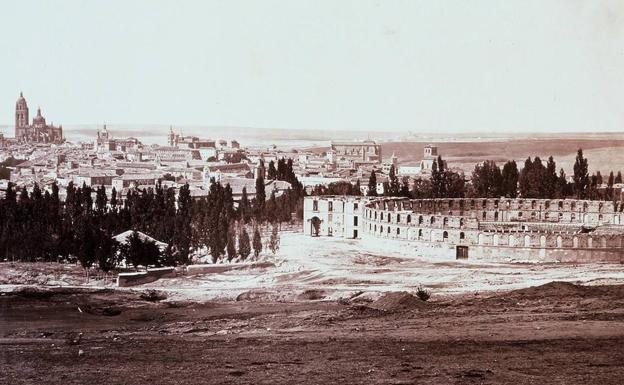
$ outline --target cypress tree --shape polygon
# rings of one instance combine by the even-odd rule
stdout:
[[[255,200],[256,204],[255,211],[255,217],[258,222],[262,222],[264,216],[264,212],[266,197],[264,178],[260,175],[256,180],[255,189],[256,187],[256,195]]]
[[[583,153],[582,149],[579,149],[576,158],[574,166],[574,173],[573,177],[574,185],[574,191],[578,199],[582,199],[586,198],[587,192],[590,182],[588,170],[588,163],[587,159],[583,157]]]
[[[369,178],[368,187],[368,196],[377,196],[377,182],[375,170],[372,170],[372,171]]]
[[[261,236],[258,228],[256,225],[254,232],[253,239],[253,243],[254,257],[257,258],[260,254],[262,250],[262,245]]]
[[[251,252],[251,248],[249,235],[247,232],[244,224],[241,224],[238,234],[238,245],[239,247],[238,252],[242,260],[246,260]]]
[[[236,256],[237,255],[236,244],[236,232],[234,222],[231,222],[228,228],[227,237],[227,242],[226,249],[227,253],[228,261],[232,261]]]

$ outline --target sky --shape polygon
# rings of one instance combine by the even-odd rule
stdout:
[[[22,90],[34,117],[38,105],[48,120],[65,125],[94,124],[164,124],[324,130],[367,130],[422,133],[435,132],[529,132],[624,131],[624,0],[480,0],[379,1],[295,0],[206,1],[124,0],[90,1],[72,0],[44,1],[1,1],[0,22],[0,124],[13,126],[15,101]]]

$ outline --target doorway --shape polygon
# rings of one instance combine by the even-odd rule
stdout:
[[[468,259],[468,250],[469,250],[468,246],[456,246],[456,259]]]

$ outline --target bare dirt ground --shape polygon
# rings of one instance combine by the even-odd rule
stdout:
[[[579,286],[567,283],[552,283],[545,285],[502,293],[433,298],[428,302],[388,298],[371,303],[355,299],[348,301],[251,302],[247,301],[199,303],[142,299],[139,292],[91,288],[20,289],[0,295],[0,384],[231,384],[293,384],[413,384],[621,384],[624,373],[624,286]]]
[[[296,233],[283,235],[280,250],[264,268],[238,269],[222,273],[187,276],[161,280],[129,289],[113,289],[112,282],[94,277],[87,285],[78,265],[10,263],[0,263],[0,384],[277,384],[416,384],[621,384],[624,377],[624,270],[620,264],[541,264],[518,261],[499,262],[459,261],[443,256],[440,249],[428,253],[407,243],[369,242],[327,238],[312,238]],[[398,291],[414,292],[421,284],[434,294],[428,303]]]

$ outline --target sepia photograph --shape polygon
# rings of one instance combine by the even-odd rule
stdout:
[[[499,384],[624,385],[624,0],[611,0],[0,0],[0,341],[0,385],[167,384],[361,384],[388,385]]]

